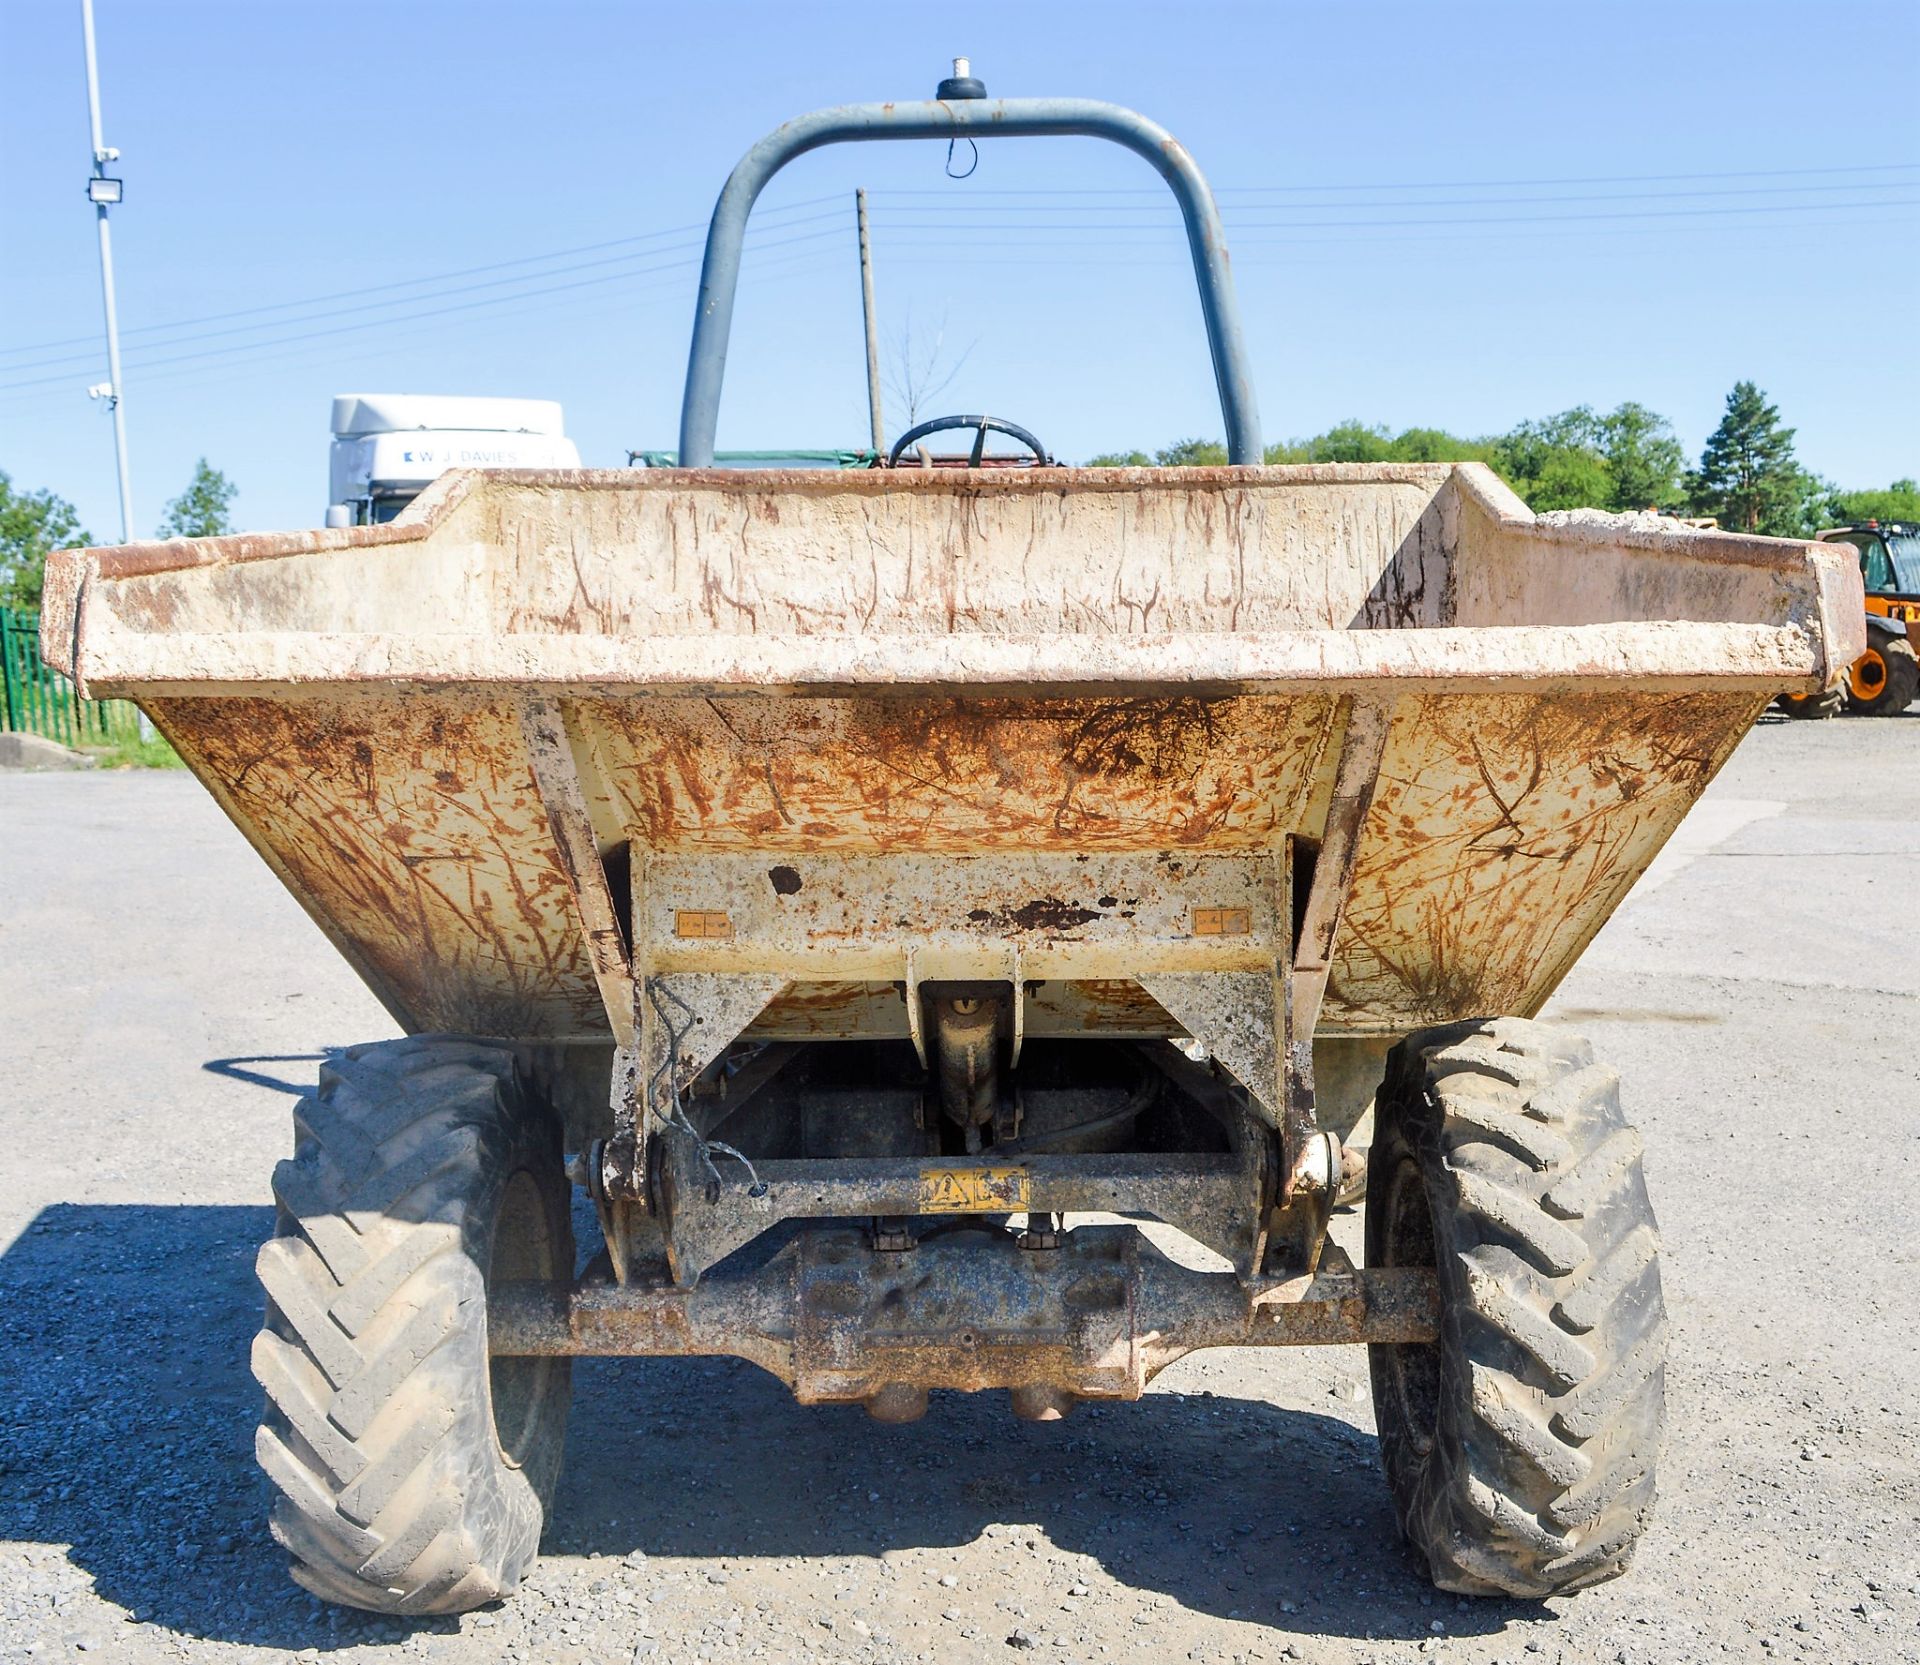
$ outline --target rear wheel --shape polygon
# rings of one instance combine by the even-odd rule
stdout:
[[[1662,1415],[1665,1324],[1653,1221],[1641,1171],[1638,1138],[1622,1119],[1614,1073],[1594,1064],[1588,1043],[1541,1024],[1503,1019],[1432,1030],[1404,1040],[1390,1055],[1371,1154],[1366,1229],[1369,1265],[1436,1267],[1441,1290],[1441,1334],[1436,1343],[1369,1347],[1381,1452],[1403,1530],[1441,1588],[1465,1593],[1538,1597],[1573,1591],[1623,1572],[1651,1510]]]
[[[1898,715],[1920,695],[1920,661],[1909,638],[1895,635],[1869,622],[1867,651],[1849,666],[1847,674],[1847,704],[1858,715]]]
[[[512,1053],[472,1042],[426,1037],[350,1049],[322,1070],[318,1091],[295,1108],[296,1154],[274,1172],[279,1227],[257,1259],[269,1306],[252,1361],[268,1401],[255,1452],[274,1489],[271,1526],[300,1585],[328,1600],[375,1611],[412,1614],[461,1612],[510,1593],[533,1562],[563,1449],[571,1370],[568,1359],[489,1358],[486,1295],[492,1282],[570,1279],[574,1247],[557,1125],[519,1079]]]

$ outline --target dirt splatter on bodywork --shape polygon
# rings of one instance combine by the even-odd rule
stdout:
[[[636,961],[744,970],[757,942],[774,952],[782,987],[751,1021],[770,1035],[896,1032],[910,947],[933,929],[982,964],[1025,966],[1034,1021],[1056,1032],[1179,1033],[1181,1024],[1139,989],[1136,948],[1166,972],[1287,963],[1285,848],[1326,835],[1341,747],[1356,697],[1384,705],[1387,733],[1324,980],[1323,1033],[1389,1033],[1452,1016],[1534,1010],[1679,820],[1771,693],[1820,686],[1857,651],[1857,573],[1825,548],[1711,534],[1541,525],[1480,468],[1428,466],[877,475],[453,475],[394,526],[62,552],[51,561],[42,637],[48,658],[99,692],[137,697],[275,869],[407,1026],[559,1040],[607,1035],[610,980],[588,950],[576,861],[564,860],[527,755],[526,701],[549,701],[586,824]],[[1191,909],[1242,905],[1258,892],[1268,925],[1239,938],[1201,938]],[[673,933],[668,899],[728,928],[691,946]],[[847,953],[845,909],[867,905],[860,966]],[[729,922],[759,909],[793,926],[779,939]],[[874,897],[833,896],[834,883],[885,879]],[[827,857],[867,863],[829,877]]]

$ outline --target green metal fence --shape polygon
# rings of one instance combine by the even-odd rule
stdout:
[[[38,614],[0,606],[0,674],[4,703],[0,710],[0,729],[29,732],[75,747],[138,742],[142,737],[142,717],[135,705],[121,700],[85,700],[78,698],[70,680],[42,664],[38,648]]]

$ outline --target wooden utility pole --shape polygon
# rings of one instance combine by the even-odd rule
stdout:
[[[866,195],[864,187],[855,190],[865,335],[867,378],[870,410],[871,444],[874,451],[883,456],[886,446],[879,367],[879,354]]]

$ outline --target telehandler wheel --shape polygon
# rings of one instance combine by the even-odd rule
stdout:
[[[1576,1590],[1622,1573],[1650,1513],[1662,1420],[1665,1325],[1655,1227],[1641,1173],[1639,1139],[1620,1114],[1616,1075],[1593,1062],[1587,1042],[1538,1023],[1503,1018],[1423,1031],[1394,1047],[1378,1103],[1365,1230],[1369,1265],[1435,1265],[1441,1290],[1441,1336],[1435,1343],[1369,1347],[1382,1457],[1403,1531],[1443,1590],[1536,1598]]]
[[[1869,621],[1867,651],[1848,667],[1846,678],[1848,708],[1855,714],[1870,716],[1896,716],[1905,710],[1920,693],[1920,661],[1910,640],[1880,628]]]
[[[251,1359],[268,1401],[255,1452],[274,1489],[270,1529],[292,1558],[293,1579],[324,1600],[400,1615],[462,1612],[512,1592],[535,1559],[545,1510],[561,1465],[570,1388],[570,1360],[488,1357],[487,1290],[491,1281],[570,1279],[574,1252],[559,1126],[519,1079],[511,1052],[465,1040],[425,1037],[351,1048],[321,1069],[318,1091],[295,1107],[296,1154],[274,1171],[278,1227],[256,1262],[269,1304]]]
[[[1840,713],[1846,701],[1847,691],[1843,684],[1836,684],[1815,694],[1805,695],[1778,695],[1774,701],[1775,707],[1793,719],[1816,720],[1832,718]]]

